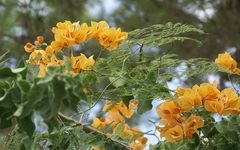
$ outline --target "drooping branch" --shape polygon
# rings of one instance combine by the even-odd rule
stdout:
[[[83,127],[83,131],[87,132],[85,133],[90,133],[102,135],[107,137],[103,132],[89,125],[87,125],[75,120],[72,118],[67,116],[60,112],[58,112],[58,116],[62,119],[60,120],[70,121],[74,122],[76,126],[81,126]],[[131,150],[130,146],[126,144],[116,141],[111,139],[111,140],[122,148],[122,150]]]

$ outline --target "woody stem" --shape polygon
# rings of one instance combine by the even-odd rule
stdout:
[[[85,131],[87,133],[99,134],[107,137],[103,132],[89,125],[87,125],[75,120],[72,118],[67,116],[60,112],[58,112],[58,115],[62,121],[71,121],[75,123],[75,126],[81,126],[83,127],[83,131]],[[126,144],[122,143],[118,141],[116,141],[112,139],[111,140],[117,144],[121,147],[122,147],[122,150],[131,150],[130,146]]]

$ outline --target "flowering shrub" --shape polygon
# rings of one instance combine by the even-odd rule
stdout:
[[[238,116],[240,109],[240,101],[235,84],[230,78],[237,79],[239,74],[237,63],[228,52],[219,55],[214,64],[210,60],[199,58],[187,59],[179,59],[175,54],[166,54],[165,46],[180,41],[189,40],[201,45],[199,40],[190,38],[187,33],[205,34],[203,31],[190,25],[168,23],[164,25],[154,25],[149,27],[128,32],[122,32],[120,28],[111,28],[105,21],[86,23],[65,21],[59,23],[51,29],[55,39],[48,44],[42,36],[38,36],[34,43],[26,43],[24,49],[30,55],[27,60],[19,63],[15,69],[4,66],[0,67],[0,125],[1,129],[11,128],[11,133],[5,138],[4,149],[85,149],[102,150],[123,149],[144,150],[151,141],[146,135],[154,136],[158,139],[158,143],[154,145],[149,145],[149,149],[224,149],[228,148],[239,149],[239,138],[240,124]],[[215,72],[227,73],[232,87],[220,90],[216,82],[210,83],[203,83],[187,88],[179,87],[174,91],[169,88],[167,82],[172,79],[188,78]],[[155,125],[155,131],[144,132],[140,130],[137,124],[131,123],[134,114],[142,114],[152,109],[152,100],[162,102],[155,108],[161,122],[149,121]],[[103,56],[100,50],[92,50],[88,53],[75,55],[76,46],[85,44],[94,38],[106,52]],[[88,113],[97,105],[101,105],[104,100],[105,103],[100,113],[89,120]],[[151,54],[149,50],[161,48],[161,55]],[[100,52],[96,58],[93,54],[94,51]],[[185,69],[178,70],[179,66],[185,66]],[[216,113],[221,121],[216,120]],[[158,137],[160,132],[161,141]],[[4,54],[0,60],[3,61]]]

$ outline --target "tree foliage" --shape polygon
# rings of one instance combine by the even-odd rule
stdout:
[[[81,115],[92,109],[101,100],[108,99],[114,102],[121,98],[126,105],[136,97],[139,101],[137,111],[140,114],[147,112],[152,108],[152,100],[157,99],[162,100],[174,97],[167,84],[170,79],[183,77],[188,78],[209,73],[217,72],[232,73],[230,70],[222,68],[206,59],[197,58],[191,59],[181,59],[173,54],[166,54],[161,56],[157,56],[144,52],[155,48],[164,48],[165,45],[175,42],[189,40],[200,43],[198,40],[192,38],[188,33],[195,32],[205,34],[202,30],[198,29],[191,25],[167,23],[162,25],[155,25],[145,28],[136,30],[129,32],[129,39],[119,47],[111,52],[106,53],[106,56],[99,55],[96,59],[96,63],[92,70],[83,70],[78,74],[71,74],[65,66],[53,66],[47,67],[47,74],[43,77],[38,77],[36,71],[37,67],[27,64],[23,61],[18,64],[17,68],[13,69],[5,66],[1,66],[0,71],[0,125],[1,129],[15,126],[10,135],[6,137],[4,148],[7,149],[87,149],[100,144],[105,149],[129,149],[129,141],[125,141],[118,136],[112,137],[107,136],[105,133],[94,128],[87,122],[77,121],[63,114],[68,113]],[[234,149],[238,149],[239,134],[239,121],[238,117],[230,117],[219,122],[211,124],[214,119],[203,111],[204,118],[207,125],[200,129],[207,138],[194,134],[193,138],[179,143],[160,142],[154,146],[150,146],[151,149],[216,149],[223,149],[230,146]],[[183,65],[187,67],[177,71],[176,68]],[[88,108],[81,108],[83,104],[88,104]],[[41,122],[36,123],[36,118],[40,118]],[[65,60],[65,63],[70,65],[69,60]],[[43,131],[38,128],[47,128]]]

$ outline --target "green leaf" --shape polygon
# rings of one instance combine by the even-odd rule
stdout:
[[[17,75],[13,73],[10,68],[6,67],[4,68],[0,68],[0,78],[5,78],[14,77]]]
[[[20,129],[21,129],[27,133],[29,137],[30,135],[30,138],[33,134],[35,130],[35,126],[32,120],[31,121],[31,116],[27,116],[27,117],[19,119],[17,119],[17,121],[19,125]]]
[[[0,121],[0,129],[4,129],[9,127],[12,125],[12,121],[13,120],[9,119],[9,116],[12,114],[10,113],[5,110],[5,112],[2,116],[1,114]],[[1,107],[0,109],[2,109]]]
[[[3,99],[4,100],[8,93],[6,89],[0,89],[0,103]]]
[[[53,81],[52,85],[53,83],[52,89],[53,87],[53,92],[54,96],[53,99],[48,99],[50,100],[51,108],[51,113],[49,115],[49,119],[55,116],[57,113],[62,103],[63,99],[65,99],[67,95],[65,88],[65,82],[56,78],[55,77]]]
[[[23,106],[21,104],[15,112],[14,112],[13,116],[18,117],[22,115],[23,110]]]
[[[11,68],[11,71],[16,74],[19,73],[20,73],[26,70],[26,67],[21,67],[23,68]]]
[[[30,89],[30,85],[28,81],[26,80],[21,80],[17,81],[17,84],[20,89],[23,93],[28,93]]]

